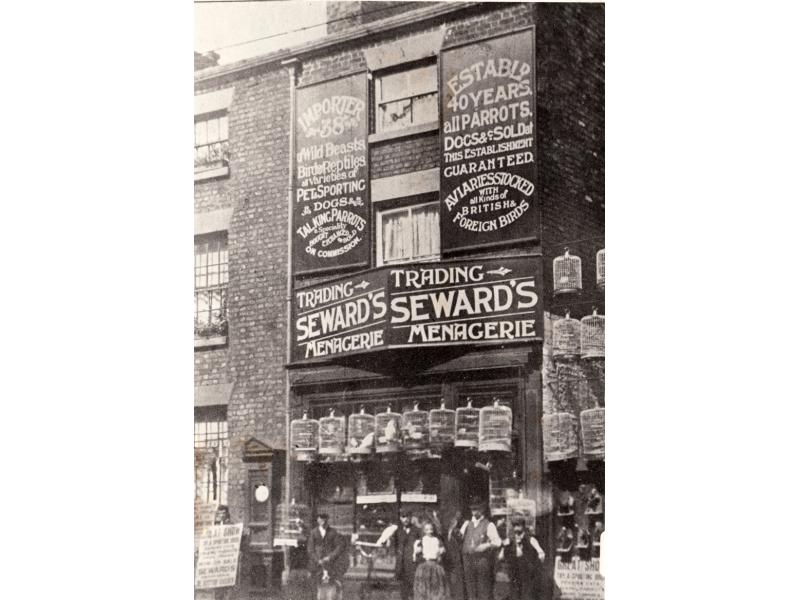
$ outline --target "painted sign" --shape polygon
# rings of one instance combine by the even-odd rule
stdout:
[[[539,237],[540,217],[534,188],[535,140],[534,33],[531,29],[448,49],[441,53],[441,159],[440,163],[441,249],[447,251],[511,243]]]
[[[195,588],[208,588],[229,587],[235,585],[243,524],[236,524],[211,526],[205,530],[199,540],[199,554],[196,565],[195,576]]]
[[[350,266],[367,265],[369,257],[370,220],[367,134],[368,136],[367,77],[365,73],[296,89],[295,150],[293,193],[293,228],[292,237],[294,273],[306,273]]]
[[[564,562],[557,556],[555,563],[555,582],[560,590],[562,600],[604,600],[604,579],[600,571],[599,559],[592,559],[591,561],[575,560]]]
[[[512,257],[388,266],[296,290],[293,297],[292,361],[333,358],[352,354],[393,348],[494,343],[499,344],[542,339],[541,304],[542,265],[540,256],[516,256]]]

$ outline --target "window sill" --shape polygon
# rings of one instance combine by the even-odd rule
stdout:
[[[227,344],[227,336],[212,336],[214,337],[200,338],[195,338],[194,343],[194,349],[209,348],[214,347],[223,346]]]
[[[195,183],[196,182],[216,178],[225,177],[229,175],[229,167],[225,165],[215,168],[207,169],[200,171],[195,171],[194,178]]]
[[[420,134],[435,131],[437,131],[439,127],[438,122],[429,122],[401,129],[371,134],[368,137],[368,142],[371,144]]]

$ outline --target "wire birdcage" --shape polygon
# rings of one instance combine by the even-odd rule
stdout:
[[[554,293],[557,294],[579,292],[582,288],[582,280],[581,259],[577,256],[573,256],[569,254],[569,249],[565,249],[564,255],[556,257],[553,261],[553,279]]]
[[[479,451],[511,452],[512,429],[513,417],[511,408],[501,405],[496,398],[492,405],[481,408],[479,415]]]
[[[605,449],[605,430],[604,425],[605,413],[605,409],[601,407],[585,410],[580,413],[581,437],[582,441],[583,455],[588,458],[603,458]]]
[[[291,445],[295,460],[302,462],[312,462],[316,457],[319,440],[319,421],[308,418],[308,414],[304,411],[302,418],[293,420],[290,425],[290,429]]]
[[[605,288],[605,249],[603,248],[597,252],[596,259],[596,277],[597,287],[604,290]]]
[[[392,411],[391,407],[387,407],[386,411],[377,414],[375,418],[375,451],[377,454],[394,453],[400,451],[402,442],[401,433],[401,414]]]
[[[563,358],[576,357],[580,355],[580,342],[581,324],[579,320],[571,318],[568,310],[565,317],[557,320],[553,324],[553,356],[557,358]]]
[[[578,419],[572,414],[563,412],[546,415],[542,418],[543,448],[545,461],[550,462],[564,460],[577,457],[579,453],[578,434]]]
[[[597,314],[596,308],[591,315],[581,318],[581,358],[601,358],[605,357],[604,339],[605,325],[605,316]]]
[[[491,516],[511,515],[511,509],[508,505],[508,501],[516,499],[519,495],[518,484],[516,477],[516,473],[509,474],[501,469],[493,469],[489,475],[489,510]]]
[[[473,408],[471,400],[468,398],[466,407],[460,407],[456,409],[456,428],[455,447],[472,448],[477,448],[479,444],[479,425],[480,409]]]
[[[318,451],[320,456],[333,457],[342,456],[345,452],[346,433],[345,435],[345,416],[335,416],[335,410],[331,409],[329,416],[319,419],[319,447]]]
[[[375,416],[366,414],[365,409],[362,407],[359,413],[351,414],[348,420],[348,438],[347,453],[351,455],[370,455],[373,451],[375,432]]]
[[[454,446],[456,435],[456,414],[454,410],[445,408],[445,404],[443,400],[439,409],[432,409],[429,414],[429,424],[430,446],[439,449],[446,447]]]
[[[280,503],[276,508],[276,513],[275,536],[273,540],[273,546],[296,546],[307,539],[308,525],[310,518],[310,509],[306,504],[298,503],[293,498],[290,504]]]
[[[418,404],[415,403],[413,409],[405,412],[402,415],[401,427],[404,450],[413,452],[429,450],[429,416],[427,411],[419,410]]]

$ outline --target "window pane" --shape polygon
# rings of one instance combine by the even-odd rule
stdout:
[[[407,210],[383,215],[382,220],[382,253],[383,261],[387,263],[393,261],[402,260],[410,257],[410,249],[407,242],[408,234],[407,230],[409,219]]]
[[[408,72],[408,96],[413,96],[437,91],[437,73],[436,64],[420,67]]]
[[[202,146],[196,149],[195,163],[202,165],[208,162],[209,146]]]
[[[207,143],[207,121],[195,121],[195,146],[203,145]]]
[[[438,120],[438,94],[428,94],[430,95],[415,98],[413,102],[413,123],[416,124],[434,122]]]
[[[381,105],[380,110],[380,119],[381,131],[389,131],[402,128],[411,124],[411,101],[408,99]]]
[[[405,71],[382,76],[380,79],[380,94],[379,101],[384,102],[400,98],[404,98],[410,96],[407,92],[408,88],[408,73]]]
[[[208,143],[215,142],[219,140],[219,119],[210,119],[207,123],[207,137]]]
[[[227,140],[229,135],[228,130],[228,116],[226,115],[219,118],[219,140]]]
[[[438,205],[435,204],[412,209],[413,233],[413,258],[424,258],[438,255],[440,250],[439,237],[439,216]]]
[[[202,322],[207,322],[209,313],[209,300],[207,292],[201,292],[197,294],[198,319]]]

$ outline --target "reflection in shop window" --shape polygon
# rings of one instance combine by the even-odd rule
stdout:
[[[403,129],[410,126],[438,121],[438,109],[437,74],[436,63],[378,76],[375,83],[376,129],[378,133]]]
[[[378,212],[377,245],[377,265],[381,265],[415,261],[431,261],[440,259],[439,214],[439,202],[418,205]]]

